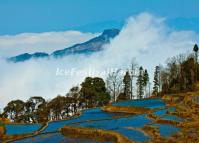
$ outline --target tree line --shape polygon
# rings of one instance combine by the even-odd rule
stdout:
[[[112,98],[110,99],[113,101],[129,100],[134,99],[140,99],[145,98],[150,96],[150,88],[149,75],[147,69],[145,69],[141,66],[138,66],[136,62],[134,61],[132,61],[131,66],[131,68],[127,69],[124,75],[121,72],[123,71],[119,70],[108,74],[106,81],[107,89]]]
[[[162,94],[177,93],[182,92],[191,91],[195,90],[196,81],[197,83],[199,80],[199,73],[198,54],[198,46],[196,43],[193,48],[193,53],[189,54],[180,54],[171,58],[168,59],[165,67],[161,66],[160,65],[155,67],[154,77],[154,81],[153,94],[155,95]]]
[[[0,117],[10,118],[9,119],[14,122],[29,123],[37,123],[44,122],[52,120],[60,120],[71,116],[78,113],[78,111],[85,109],[96,107],[100,107],[110,103],[111,102],[121,100],[127,100],[136,98],[143,98],[146,93],[146,87],[149,81],[149,77],[146,68],[145,70],[141,67],[138,69],[139,73],[138,77],[135,73],[135,69],[129,70],[128,69],[124,75],[120,74],[120,70],[111,73],[107,76],[106,83],[102,78],[98,77],[86,77],[84,81],[80,85],[80,87],[76,86],[72,87],[66,95],[64,96],[59,95],[51,100],[46,100],[42,97],[38,96],[30,97],[27,101],[17,100],[10,101],[4,109],[2,114],[0,114]],[[136,96],[132,93],[136,90],[133,87],[133,81],[137,79],[136,84],[139,88]],[[135,68],[135,65],[131,65]]]
[[[172,93],[177,93],[182,92],[191,91],[195,90],[195,86],[199,79],[199,75],[198,52],[198,46],[196,43],[193,48],[193,53],[187,54],[180,54],[171,58],[167,59],[166,66],[159,65],[155,66],[152,93],[151,92],[151,83],[150,83],[148,71],[141,66],[139,67],[134,60],[131,64],[131,68],[127,70],[124,76],[120,76],[120,70],[118,70],[109,74],[106,81],[107,83],[107,89],[111,96],[112,101],[124,100],[135,99],[140,99],[150,97],[151,95],[155,96],[167,94]]]
[[[10,120],[14,122],[29,123],[36,123],[45,122],[51,120],[60,120],[66,118],[75,114],[80,110],[88,108],[97,107],[102,106],[109,103],[110,99],[110,95],[106,90],[105,83],[102,78],[97,77],[91,78],[93,77],[87,77],[82,83],[80,89],[78,86],[72,87],[68,93],[64,96],[59,95],[51,100],[47,101],[42,97],[37,96],[29,98],[27,101],[17,100],[10,101],[4,109],[3,114],[2,112],[1,117],[9,118]]]

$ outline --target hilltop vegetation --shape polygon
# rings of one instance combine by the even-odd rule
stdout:
[[[25,123],[33,123],[46,122],[50,120],[60,120],[68,117],[75,114],[81,109],[86,109],[88,108],[102,106],[108,103],[110,99],[110,94],[106,91],[105,84],[103,80],[103,79],[97,77],[95,78],[87,77],[83,83],[81,85],[81,89],[77,88],[79,87],[74,87],[70,89],[69,93],[68,93],[64,96],[59,95],[53,99],[47,102],[44,98],[35,96],[36,97],[32,97],[25,102],[21,100],[14,100],[8,103],[6,107],[5,106],[4,111],[1,116],[11,119],[11,121]]]
[[[166,67],[157,66],[155,72],[154,81],[155,85],[154,87],[154,91],[156,94],[159,90],[163,94],[172,93],[176,93],[190,91],[194,91],[195,89],[196,82],[199,81],[199,73],[198,54],[198,46],[196,45],[194,45],[194,54],[187,55],[185,54],[181,54],[175,57],[168,59]]]

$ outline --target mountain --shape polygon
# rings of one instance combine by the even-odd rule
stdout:
[[[105,29],[101,35],[83,43],[73,45],[73,46],[61,50],[57,50],[50,54],[45,53],[41,52],[37,52],[32,54],[26,53],[21,54],[13,57],[8,58],[7,60],[10,62],[23,62],[32,59],[47,58],[51,57],[56,58],[61,58],[68,55],[81,54],[91,54],[95,52],[97,52],[103,50],[103,46],[108,43],[109,43],[111,39],[112,39],[118,35],[120,31],[117,29],[107,29],[106,31]]]
[[[9,62],[23,62],[30,59],[46,58],[50,57],[49,56],[47,53],[37,52],[33,54],[26,53],[15,56],[16,57],[11,57],[7,59]]]

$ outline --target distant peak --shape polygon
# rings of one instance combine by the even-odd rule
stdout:
[[[114,37],[119,34],[120,30],[115,28],[111,28],[113,29],[107,29],[103,31],[102,36],[113,37]]]

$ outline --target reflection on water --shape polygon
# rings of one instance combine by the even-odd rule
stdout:
[[[118,106],[135,106],[149,108],[160,108],[165,107],[165,105],[164,101],[160,98],[153,98],[149,99],[135,100],[131,100],[119,102],[114,102],[113,105]]]
[[[5,125],[6,129],[6,134],[8,135],[21,134],[32,133],[40,129],[41,128],[41,124],[7,124]]]
[[[64,136],[60,133],[50,133],[46,134],[41,134],[31,138],[27,138],[22,140],[15,141],[12,143],[99,143],[101,142],[92,141],[94,140],[85,139],[73,138],[69,138]]]
[[[180,129],[172,125],[168,124],[153,124],[153,126],[155,126],[159,127],[160,131],[160,135],[164,137],[168,137],[172,135],[177,133],[179,130]]]
[[[179,122],[183,122],[181,121],[185,120],[175,115],[166,115],[162,117],[162,119],[167,120],[171,120]]]
[[[152,121],[146,118],[146,114],[142,114],[144,115],[138,115],[129,117],[125,117],[116,119],[108,120],[103,120],[91,122],[85,122],[78,124],[73,124],[73,126],[83,127],[92,128],[102,129],[109,130],[117,131],[125,136],[126,136],[130,139],[133,139],[139,141],[145,141],[149,139],[149,138],[145,136],[142,132],[138,131],[137,131],[126,129],[124,128],[127,127],[140,128],[144,127],[144,125],[151,123],[152,123]]]
[[[83,111],[82,115],[79,117],[71,119],[72,120],[58,121],[50,122],[48,126],[42,133],[51,132],[57,131],[58,129],[63,127],[63,126],[67,124],[71,124],[77,122],[81,122],[89,120],[93,120],[100,119],[110,118],[122,115],[124,114],[112,113],[104,112],[99,108],[93,108],[95,109],[90,109]]]

